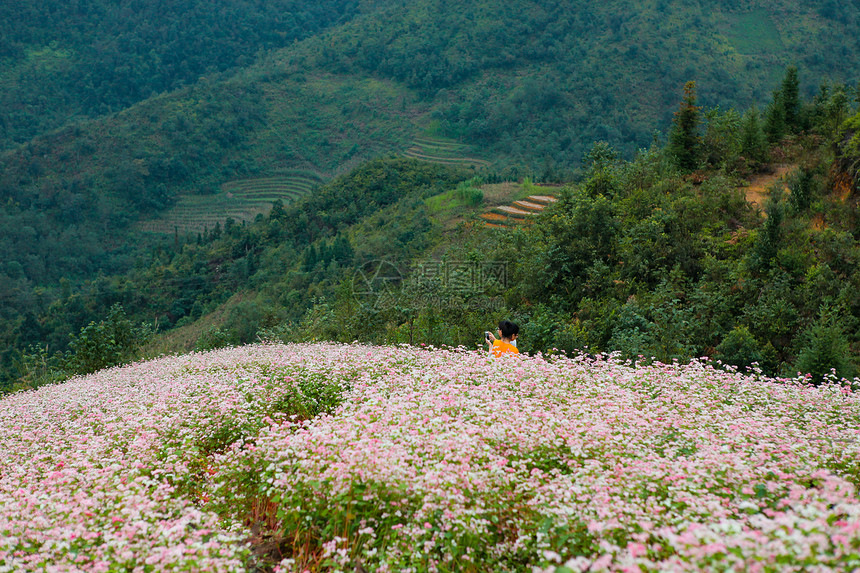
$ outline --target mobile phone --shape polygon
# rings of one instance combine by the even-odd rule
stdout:
[[[490,331],[485,331],[485,340],[488,342],[492,341],[491,340],[491,335]]]

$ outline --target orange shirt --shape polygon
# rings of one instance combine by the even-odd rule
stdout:
[[[497,357],[499,357],[503,354],[508,353],[519,353],[518,348],[512,344],[496,339],[493,343],[491,350],[493,354]]]

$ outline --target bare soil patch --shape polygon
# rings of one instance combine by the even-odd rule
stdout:
[[[484,219],[490,221],[505,221],[509,218],[504,215],[497,213],[485,213],[480,216]]]
[[[774,167],[773,173],[761,174],[752,177],[749,181],[748,186],[740,188],[744,191],[747,201],[751,203],[763,211],[765,203],[770,194],[772,186],[781,180],[786,191],[788,191],[785,181],[786,177],[792,173],[797,167],[797,165],[791,164],[781,164]]]

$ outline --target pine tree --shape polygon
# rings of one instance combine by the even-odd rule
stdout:
[[[770,268],[782,241],[782,224],[784,217],[784,209],[781,192],[776,189],[771,195],[766,205],[766,211],[767,217],[763,226],[758,235],[753,253],[753,265],[760,270],[765,270]]]
[[[354,252],[349,239],[343,235],[338,235],[335,239],[333,245],[333,258],[342,264],[347,264],[351,262]]]
[[[825,133],[829,136],[833,136],[837,133],[849,114],[849,102],[845,84],[840,84],[835,87],[831,95],[828,99],[826,106]]]
[[[786,71],[786,74],[781,87],[781,102],[785,123],[788,130],[793,133],[801,132],[800,109],[801,111],[799,91],[798,69],[794,66],[789,66]]]
[[[319,260],[318,252],[315,245],[311,245],[305,252],[304,257],[303,271],[307,272],[313,270]]]
[[[757,108],[753,107],[744,115],[741,126],[741,155],[750,160],[755,161],[763,161],[765,158],[766,148],[766,144]]]
[[[684,96],[679,109],[675,114],[675,119],[669,137],[668,151],[681,169],[691,171],[699,166],[701,151],[701,137],[699,133],[699,127],[701,119],[700,114],[701,108],[697,106],[696,85],[695,81],[690,81],[685,84],[684,91]]]
[[[327,267],[332,260],[333,252],[331,245],[329,245],[328,241],[321,241],[320,244],[318,254],[318,261],[322,261],[324,266]]]
[[[786,128],[785,110],[782,101],[782,94],[780,90],[773,93],[773,100],[766,110],[764,130],[766,134],[768,142],[772,144],[778,143],[785,136]]]
[[[795,175],[790,181],[789,186],[791,192],[788,199],[790,204],[795,212],[802,212],[809,208],[812,201],[814,189],[814,174],[812,170],[801,167]]]
[[[826,307],[821,309],[819,317],[810,327],[804,335],[805,345],[797,357],[796,367],[801,372],[811,374],[814,382],[819,383],[827,376],[835,373],[837,378],[850,377],[854,373],[849,360],[850,351],[848,342],[841,326],[832,310]]]

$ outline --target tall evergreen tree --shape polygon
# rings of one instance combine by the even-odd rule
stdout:
[[[752,255],[752,262],[754,267],[760,270],[765,270],[771,267],[772,261],[778,252],[782,239],[782,224],[784,217],[784,207],[782,201],[782,195],[780,189],[774,189],[766,204],[766,211],[767,217],[763,226],[758,235]]]
[[[829,134],[835,134],[840,128],[849,115],[849,105],[848,96],[844,83],[836,86],[828,102],[826,127]]]
[[[316,246],[312,244],[307,249],[304,254],[304,259],[303,270],[306,272],[312,271],[315,266],[320,258]]]
[[[795,133],[799,132],[802,127],[800,114],[801,108],[799,92],[799,86],[798,71],[796,67],[792,65],[787,68],[786,73],[781,86],[781,103],[783,110],[786,127],[790,132]]]
[[[684,88],[684,96],[676,113],[669,139],[668,150],[670,155],[675,158],[677,165],[682,169],[690,171],[696,169],[699,165],[701,153],[701,137],[699,133],[699,127],[701,120],[701,108],[697,106],[696,85],[695,81],[688,81]]]
[[[765,122],[764,129],[768,142],[772,144],[778,143],[785,135],[786,131],[786,126],[785,109],[782,100],[782,91],[778,90],[773,95],[773,100],[767,108],[765,115]]]
[[[812,201],[814,189],[814,174],[812,170],[802,166],[789,182],[789,187],[791,192],[789,196],[789,203],[796,212],[802,212],[809,208]]]
[[[803,337],[805,344],[798,356],[795,366],[801,372],[811,374],[814,382],[819,384],[826,375],[835,374],[837,378],[853,376],[854,372],[849,359],[850,352],[849,343],[845,336],[841,325],[832,309],[823,307],[818,318],[809,328]]]
[[[741,125],[741,134],[740,138],[741,150],[741,155],[750,160],[755,161],[764,161],[766,152],[766,143],[759,116],[759,113],[756,107],[751,107],[744,116]]]
[[[343,264],[347,264],[351,262],[354,252],[351,244],[348,238],[341,234],[339,234],[335,239],[333,245],[333,258]]]

